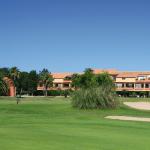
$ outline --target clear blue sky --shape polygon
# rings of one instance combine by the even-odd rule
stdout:
[[[17,66],[22,70],[29,70],[34,69],[39,70],[45,67],[46,68],[53,72],[58,72],[81,71],[88,67],[101,68],[114,68],[122,70],[150,70],[150,0],[0,0],[0,67],[6,67]]]

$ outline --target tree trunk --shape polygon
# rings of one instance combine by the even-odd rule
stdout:
[[[44,88],[44,96],[47,96],[47,89],[45,85]]]
[[[15,85],[15,96],[16,98],[17,89]]]
[[[45,95],[47,98],[47,90],[46,88]]]
[[[22,89],[21,87],[20,94],[20,98],[22,94]]]

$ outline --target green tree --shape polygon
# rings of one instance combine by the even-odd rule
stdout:
[[[28,90],[29,94],[33,95],[34,93],[37,89],[38,84],[39,80],[39,77],[36,71],[34,70],[33,70],[29,72],[28,79]]]
[[[91,68],[87,68],[87,70],[86,68],[83,74],[73,74],[71,78],[72,82],[72,87],[76,88],[74,89],[76,90],[80,88],[88,88],[95,85],[94,77],[93,70]]]
[[[77,74],[73,74],[71,77],[72,82],[71,85],[71,86],[75,88],[76,91],[80,86],[82,84],[80,83],[81,75]]]
[[[3,77],[1,76],[5,77],[8,77],[9,75],[9,68],[0,68],[0,76]]]
[[[41,85],[42,83],[43,87],[44,95],[47,96],[47,92],[48,88],[52,87],[53,83],[53,78],[51,74],[47,69],[43,69],[39,74],[40,82]]]
[[[80,87],[83,88],[89,88],[95,86],[96,82],[95,84],[94,76],[95,76],[92,69],[91,68],[87,68],[86,70],[85,68],[84,75],[83,73],[80,77]]]
[[[19,75],[17,87],[18,87],[18,93],[21,95],[26,93],[27,95],[28,91],[28,85],[29,81],[28,83],[29,77],[29,73],[27,72],[20,72],[20,75]]]
[[[108,89],[111,90],[115,88],[115,86],[113,80],[110,75],[106,72],[102,73],[97,75],[95,75],[95,79],[94,79],[98,87],[99,86],[100,86],[106,89],[106,87],[108,91]]]

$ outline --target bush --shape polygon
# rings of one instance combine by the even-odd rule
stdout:
[[[51,90],[47,92],[47,95],[50,96],[62,96],[63,95],[63,91],[59,90]]]
[[[110,108],[116,108],[118,105],[118,101],[116,97],[116,95],[113,91],[100,87],[94,87],[96,88],[81,89],[74,92],[72,96],[72,105],[75,107],[82,109],[96,109],[94,108],[98,109],[101,108],[101,109]]]
[[[70,89],[65,90],[63,91],[63,95],[66,99],[67,97],[68,96],[69,96],[74,92]]]
[[[0,96],[7,96],[8,94],[0,90]]]
[[[33,95],[36,96],[44,96],[44,94],[42,90],[36,90],[38,91],[34,91]]]
[[[66,96],[71,95],[69,94],[73,91],[69,90],[64,90],[66,91],[60,90],[49,90],[51,91],[47,91],[47,96]],[[34,96],[44,96],[44,92],[40,90],[38,90],[34,92]]]

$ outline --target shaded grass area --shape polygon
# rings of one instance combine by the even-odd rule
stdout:
[[[132,109],[122,105],[120,108],[112,110],[82,110],[76,109],[71,107],[70,102],[70,98],[22,98],[20,104],[16,106],[16,102],[15,98],[0,98],[0,149],[5,150],[50,150],[61,150],[104,150],[142,150],[140,149],[149,150],[150,148],[149,138],[150,136],[150,123],[142,122],[136,122],[113,120],[104,119],[105,116],[110,115],[126,115],[133,116],[150,117],[150,111],[140,111]]]

